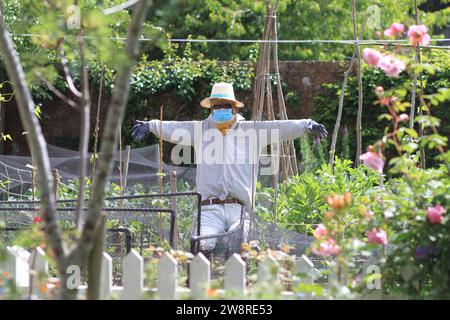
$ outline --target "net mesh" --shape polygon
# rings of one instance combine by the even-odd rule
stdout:
[[[0,190],[3,196],[12,196],[11,199],[21,198],[26,199],[30,197],[28,193],[32,181],[31,157],[23,156],[0,155]],[[147,187],[155,186],[159,180],[159,150],[158,145],[153,145],[147,147],[131,149],[128,168],[127,185],[140,184]],[[51,145],[47,145],[48,152],[52,169],[57,169],[61,178],[61,185],[76,192],[76,189],[67,183],[78,178],[79,163],[79,152]],[[195,167],[174,166],[163,163],[163,171],[167,173],[174,170],[177,174],[177,177],[188,182],[195,186]],[[118,184],[124,177],[120,168],[120,158],[123,164],[126,157],[126,152],[122,151],[120,155],[117,151],[114,156],[114,164],[110,182]],[[89,167],[89,172],[93,168]],[[167,175],[164,179],[168,180]]]
[[[171,222],[169,213],[150,214],[142,209],[149,208],[169,208],[169,199],[163,197],[141,198],[136,194],[151,194],[159,191],[159,151],[158,144],[131,150],[128,170],[126,195],[132,195],[136,198],[120,199],[112,199],[105,201],[105,207],[112,209],[108,213],[109,228],[124,228],[130,231],[131,241],[125,242],[126,234],[118,232],[109,234],[107,238],[107,248],[119,264],[126,251],[126,247],[130,245],[145,255],[145,250],[151,246],[161,246],[168,243]],[[31,200],[30,189],[33,177],[30,157],[20,156],[0,155],[0,190],[2,197],[0,215],[5,227],[22,228],[30,225],[34,217],[39,214],[36,204],[30,211],[30,206],[13,200]],[[302,255],[313,240],[311,236],[304,235],[278,227],[276,224],[265,221],[254,213],[247,216],[249,223],[248,242],[253,246],[260,249],[269,248],[276,249],[285,244],[291,246],[295,255]],[[196,197],[191,196],[177,197],[175,202],[177,207],[177,224],[176,233],[178,249],[186,251],[192,250],[192,235],[195,235],[198,203]],[[77,190],[73,182],[77,178],[79,162],[78,152],[54,146],[47,145],[52,169],[58,169],[60,177],[60,184],[76,196]],[[232,232],[219,236],[213,256],[218,259],[226,259],[231,254],[240,250],[243,233],[244,219],[240,225]],[[196,167],[185,167],[163,164],[164,178],[167,185],[170,171],[176,171],[179,182],[186,183],[191,192],[195,190]],[[117,151],[114,156],[114,166],[110,182],[118,184],[124,178],[121,174],[119,159],[125,159],[126,155],[124,150],[121,155]],[[60,220],[67,222],[68,228],[73,227],[74,212],[70,210],[59,211]],[[62,208],[76,207],[73,202],[60,202],[57,207]],[[260,177],[260,182],[268,187],[273,179],[269,177]],[[2,240],[8,242],[14,232],[3,232]],[[130,208],[134,211],[125,211]]]

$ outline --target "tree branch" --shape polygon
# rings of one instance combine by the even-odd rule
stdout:
[[[87,255],[92,251],[94,235],[99,220],[100,212],[104,199],[105,195],[104,191],[111,171],[114,151],[117,144],[118,136],[118,128],[122,123],[129,94],[130,82],[130,78],[138,56],[139,38],[146,15],[150,5],[151,1],[147,0],[141,0],[134,9],[132,19],[128,31],[128,36],[125,48],[128,61],[119,67],[115,84],[115,88],[110,106],[106,118],[99,158],[93,183],[93,189],[92,196],[89,203],[89,213],[83,229],[81,237],[77,244],[77,253],[82,261],[86,261]]]
[[[65,54],[64,50],[61,44],[60,53],[61,59],[61,63],[63,67],[63,70],[65,75],[66,81],[71,92],[78,98],[82,98],[82,93],[78,90],[74,84],[73,79],[70,74],[70,71],[68,65],[67,59],[65,56]]]
[[[31,95],[19,57],[15,48],[9,32],[6,27],[2,10],[0,8],[0,49],[3,55],[3,60],[9,77],[15,88],[17,105],[23,127],[28,132],[27,137],[27,141],[32,154],[33,160],[39,171],[37,179],[41,193],[41,209],[44,222],[45,231],[58,264],[58,268],[60,273],[64,272],[64,264],[66,256],[61,237],[61,231],[58,224],[58,219],[56,213],[56,207],[55,196],[53,192],[53,179],[45,140],[42,133],[41,127],[34,113],[35,105]]]
[[[79,172],[79,188],[77,206],[75,214],[76,226],[78,231],[82,232],[82,210],[84,206],[84,192],[85,178],[87,174],[89,137],[90,129],[90,110],[91,104],[89,88],[89,80],[84,54],[84,44],[82,36],[82,30],[80,30],[77,35],[77,42],[81,65],[81,83],[82,97],[80,100],[80,134],[79,151],[80,155]]]
[[[79,111],[78,106],[74,101],[70,99],[62,93],[46,79],[44,77],[40,72],[34,72],[35,75],[46,85],[49,90],[53,92],[56,96],[62,100],[68,105],[73,108]]]

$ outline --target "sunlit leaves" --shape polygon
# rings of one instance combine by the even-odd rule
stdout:
[[[440,125],[441,120],[438,118],[430,116],[417,116],[414,121],[420,124],[424,127],[430,127],[432,126],[439,127]]]
[[[41,107],[40,105],[36,105],[35,110],[34,108],[34,113],[36,116],[37,117],[40,119],[41,119],[41,116],[42,112]]]
[[[414,73],[416,74],[425,73],[423,72],[428,73],[432,75],[434,75],[436,70],[436,67],[431,64],[427,63],[423,63],[421,64],[411,64],[411,68]]]
[[[11,134],[5,134],[2,132],[0,132],[1,136],[1,138],[3,141],[7,141],[8,140],[13,141],[13,140],[10,135]]]
[[[420,144],[422,147],[426,146],[430,149],[433,149],[437,147],[437,146],[441,146],[445,147],[447,144],[448,138],[440,135],[438,134],[429,134],[431,135],[426,135],[421,137],[420,140]]]
[[[433,106],[436,106],[445,101],[450,100],[450,89],[448,88],[439,88],[437,93],[428,95],[424,95],[426,96],[424,98],[430,101]]]
[[[78,1],[80,16],[74,16],[75,12],[69,9],[75,3],[71,0],[43,1],[24,0],[19,3],[15,0],[7,0],[8,8],[15,8],[22,19],[10,19],[10,28],[13,33],[19,33],[34,34],[25,40],[29,45],[25,48],[18,46],[28,79],[35,83],[34,73],[38,72],[49,81],[53,81],[56,75],[55,67],[60,63],[60,48],[64,49],[65,54],[70,63],[79,60],[81,56],[77,39],[78,34],[83,35],[83,58],[88,62],[101,62],[115,68],[126,61],[123,51],[123,40],[114,40],[115,37],[127,37],[126,27],[130,19],[130,12],[125,10],[110,16],[105,16],[97,1],[89,0]],[[79,19],[81,29],[79,30],[68,23],[70,19]],[[107,1],[106,5],[112,5],[122,2],[118,1]],[[71,69],[76,75],[77,70]]]

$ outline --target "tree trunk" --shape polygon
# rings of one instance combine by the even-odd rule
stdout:
[[[79,187],[78,200],[76,212],[76,223],[77,229],[80,233],[82,229],[83,216],[84,212],[83,210],[84,204],[84,194],[85,178],[87,174],[88,158],[89,133],[90,131],[90,104],[88,100],[84,100],[80,110],[81,119],[80,126],[80,139],[79,152],[80,156],[79,171]]]
[[[103,252],[105,239],[106,213],[103,213],[100,217],[99,225],[96,232],[95,237],[94,249],[91,252],[89,257],[88,268],[88,281],[87,300],[99,300],[100,298],[101,275]]]
[[[0,47],[3,57],[3,61],[7,71],[8,76],[14,87],[17,104],[22,125],[27,133],[26,136],[33,160],[38,172],[37,179],[41,194],[41,212],[43,217],[45,232],[58,265],[60,268],[64,263],[65,251],[62,243],[61,234],[56,213],[56,207],[55,196],[53,192],[53,181],[46,143],[39,123],[34,113],[35,105],[31,95],[19,57],[15,48],[9,32],[6,27],[2,10],[0,8]]]
[[[38,182],[41,193],[41,206],[45,227],[45,232],[56,260],[60,279],[59,294],[59,299],[77,299],[77,287],[66,285],[74,280],[73,274],[67,271],[70,266],[83,266],[87,259],[94,245],[95,234],[104,198],[105,188],[110,173],[115,145],[117,144],[117,131],[122,122],[129,92],[129,80],[138,55],[139,42],[142,26],[151,1],[147,0],[141,0],[133,10],[133,16],[129,26],[126,50],[128,61],[119,67],[112,102],[107,116],[98,166],[94,181],[92,200],[89,206],[89,213],[80,238],[76,246],[68,255],[65,251],[61,237],[61,231],[58,225],[55,196],[53,192],[53,181],[46,143],[39,123],[34,114],[35,105],[28,87],[22,66],[10,35],[5,25],[3,14],[0,8],[0,48],[3,55],[3,60],[10,80],[14,86],[16,94],[16,99],[22,124],[27,133],[27,139],[34,163],[38,171]],[[83,157],[83,150],[87,150],[86,144],[82,140],[80,148]],[[90,118],[83,116],[83,122]],[[85,126],[82,131],[87,131]]]

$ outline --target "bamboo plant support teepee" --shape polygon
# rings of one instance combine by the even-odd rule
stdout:
[[[266,3],[266,13],[264,27],[263,41],[256,69],[256,75],[254,84],[253,97],[252,120],[262,120],[265,114],[267,120],[275,120],[276,114],[282,120],[288,119],[286,109],[279,70],[278,53],[277,38],[278,40],[277,29],[277,14],[278,0],[273,5],[267,0]],[[292,139],[281,143],[279,155],[280,171],[282,179],[287,180],[289,176],[298,174],[298,170],[294,145]],[[277,99],[279,109],[277,114],[275,113],[274,108],[272,92],[272,82],[275,82]],[[276,187],[279,179],[277,174],[274,183]]]

